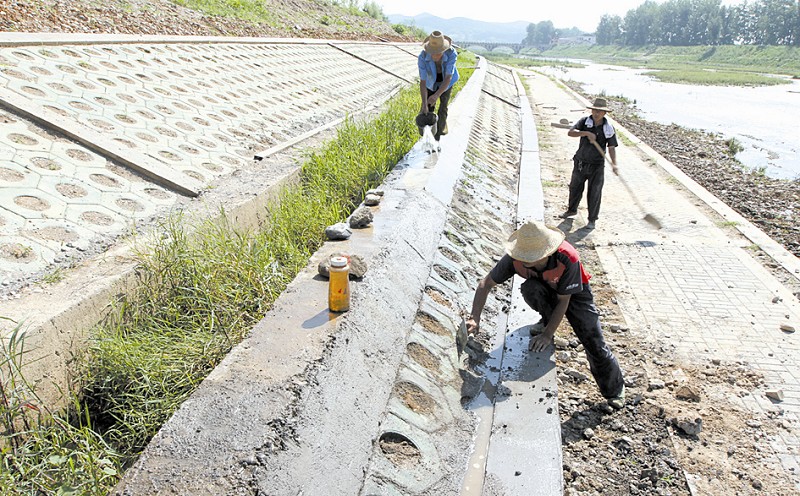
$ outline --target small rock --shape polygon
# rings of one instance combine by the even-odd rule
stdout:
[[[381,200],[381,196],[371,194],[367,194],[364,200],[364,204],[367,206],[375,206],[379,204]]]
[[[682,385],[677,389],[675,393],[675,397],[681,400],[689,401],[694,402],[699,402],[701,398],[699,393],[695,389],[690,386],[686,385]]]
[[[570,361],[571,357],[570,353],[566,351],[560,351],[556,353],[556,357],[558,361],[566,363]]]
[[[515,471],[515,475],[514,473],[515,476],[520,476],[522,472],[520,471]]]
[[[784,397],[784,395],[783,391],[779,389],[774,389],[776,390],[766,390],[765,395],[769,398],[778,401],[783,401]]]
[[[569,344],[567,340],[561,337],[557,336],[555,337],[554,338],[554,342],[556,349],[565,349],[567,348]]]
[[[717,365],[717,366],[721,364],[721,359],[717,358],[714,358],[711,360],[712,364]]]
[[[649,382],[648,389],[651,390],[662,389],[665,387],[665,383],[663,380],[657,379],[651,379]]]
[[[351,228],[365,228],[372,222],[373,218],[373,213],[368,207],[362,206],[355,210],[351,215],[349,220],[349,224]]]
[[[693,418],[685,415],[680,417],[672,419],[673,425],[688,435],[693,435],[695,436],[702,432],[702,418],[698,417]]]
[[[777,303],[783,300],[782,299],[782,298],[776,296],[772,299],[772,303]]]
[[[594,436],[595,435],[594,431],[590,428],[586,428],[583,432],[583,437],[588,440],[591,440]]]
[[[584,374],[574,369],[565,369],[564,374],[573,378],[580,382],[582,382],[588,380],[588,377]]]
[[[329,278],[330,258],[339,256],[347,258],[350,267],[349,276],[350,279],[360,279],[364,277],[368,269],[367,263],[362,256],[355,254],[351,254],[344,252],[334,252],[328,257],[322,260],[318,265],[318,272],[322,277]]]
[[[784,332],[789,333],[793,333],[796,331],[795,327],[789,324],[781,324],[780,329]]]
[[[346,223],[339,223],[326,227],[325,232],[326,235],[329,240],[344,240],[348,239],[352,234],[352,232]]]

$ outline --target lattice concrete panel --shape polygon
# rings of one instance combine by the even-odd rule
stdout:
[[[186,44],[175,44],[21,47],[0,49],[0,84],[17,93],[44,104],[46,108],[68,119],[79,120],[128,148],[136,149],[204,183],[233,171],[245,160],[251,160],[254,154],[352,112],[374,105],[404,81],[328,45],[284,44]],[[390,61],[398,50],[392,46],[372,48],[376,58],[382,49]]]
[[[260,152],[354,112],[382,103],[391,91],[407,82],[332,46],[325,44],[150,43],[130,44],[0,47],[0,85],[58,115],[66,123],[78,121],[128,149],[135,150],[206,184],[228,174]],[[53,263],[60,263],[76,251],[100,252],[135,222],[146,219],[175,203],[176,195],[133,174],[84,147],[4,110],[0,117],[0,283],[39,273]],[[409,79],[416,75],[415,59],[393,45],[359,45],[350,43],[347,48],[367,60]]]
[[[0,110],[0,225],[0,282],[40,271],[53,262],[60,262],[71,250],[88,251],[98,244],[105,249],[112,237],[123,233],[134,221],[152,216],[158,209],[175,203],[175,194],[144,180],[89,150],[62,137],[48,132],[30,122]]]
[[[412,82],[418,75],[416,55],[413,56],[406,51],[395,47],[388,51],[386,47],[375,45],[351,44],[338,44],[337,42],[336,46],[365,60],[377,65],[393,74],[404,78]]]
[[[492,64],[489,67],[484,85],[484,89],[490,93],[515,104],[518,104],[518,95],[514,81],[512,71]]]

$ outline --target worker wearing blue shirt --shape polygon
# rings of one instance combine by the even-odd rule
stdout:
[[[428,112],[432,113],[436,111],[436,102],[439,101],[438,115],[436,130],[434,137],[438,143],[441,135],[447,134],[447,118],[448,106],[452,87],[459,77],[456,67],[457,53],[450,38],[438,30],[433,32],[423,41],[423,48],[418,57],[418,65],[420,82],[421,114]]]

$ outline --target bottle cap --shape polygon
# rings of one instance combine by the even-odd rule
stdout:
[[[347,264],[347,259],[344,257],[332,257],[330,260],[330,265],[333,267],[345,267]]]

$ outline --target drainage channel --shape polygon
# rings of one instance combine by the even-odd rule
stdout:
[[[512,73],[491,65],[474,122],[459,184],[456,188],[423,297],[407,340],[407,355],[402,359],[361,494],[365,496],[379,495],[500,494],[556,494],[561,492],[560,439],[554,365],[550,353],[527,353],[528,326],[537,316],[524,305],[519,294],[506,287],[497,288],[486,302],[482,332],[470,340],[464,356],[457,357],[452,340],[461,317],[470,307],[475,285],[503,254],[502,243],[514,227],[513,219],[540,216],[541,190],[535,187],[538,171],[535,127],[529,107],[521,113],[508,101],[518,101],[524,90]],[[525,169],[518,174],[520,162]]]

